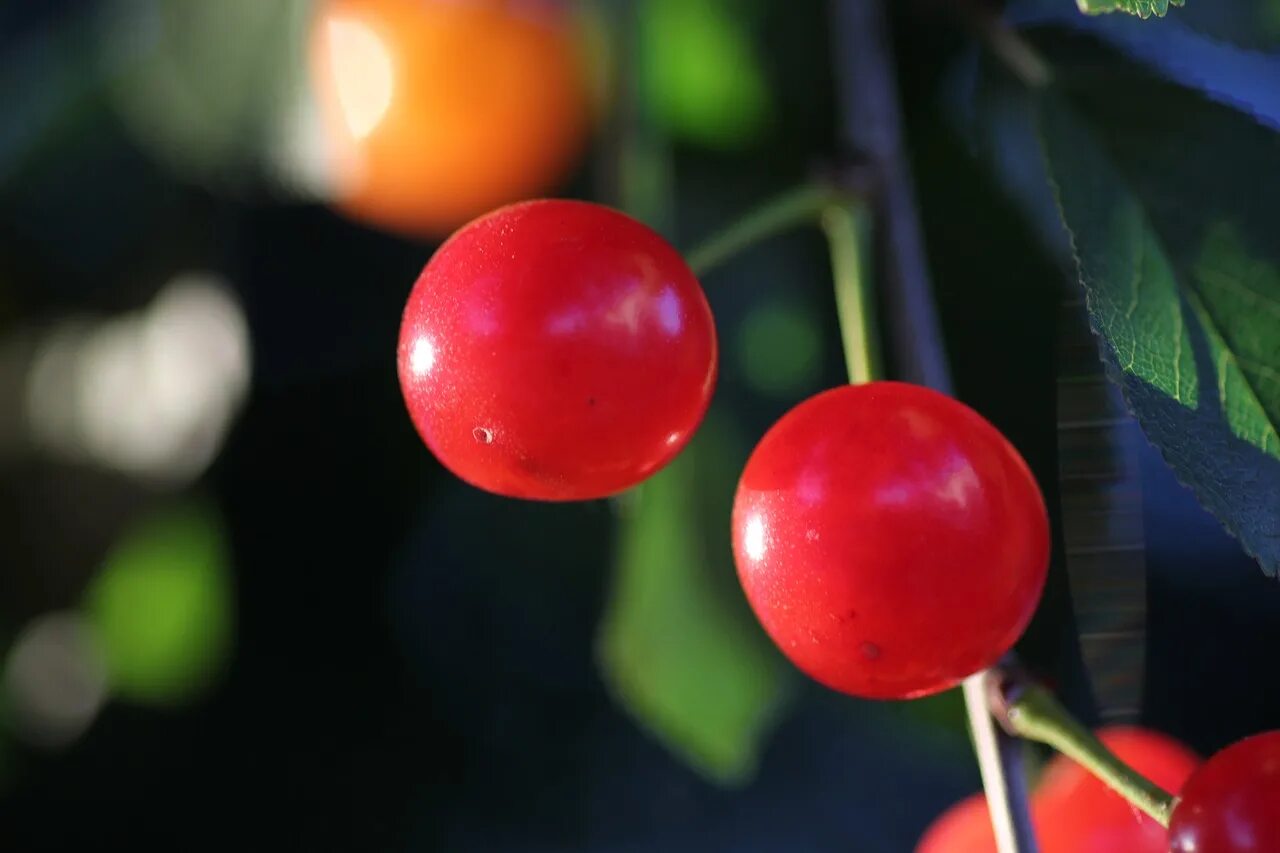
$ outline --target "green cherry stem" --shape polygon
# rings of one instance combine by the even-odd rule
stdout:
[[[851,199],[843,203],[832,203],[822,211],[821,224],[829,244],[837,310],[849,380],[853,385],[869,382],[883,375],[874,320],[871,227],[871,219],[861,202]]]
[[[792,228],[815,223],[820,225],[827,239],[839,321],[850,382],[856,384],[868,382],[882,375],[874,323],[871,230],[871,218],[858,195],[825,183],[814,183],[801,186],[771,199],[717,233],[687,253],[686,260],[695,274],[702,276],[749,247]]]
[[[814,183],[797,187],[771,199],[749,212],[686,253],[686,260],[695,274],[702,276],[744,250],[757,243],[793,228],[816,222],[827,208],[847,200],[846,195],[826,184]]]
[[[1010,732],[1023,738],[1048,745],[1080,764],[1132,804],[1167,828],[1176,798],[1135,771],[1122,761],[1066,710],[1049,691],[1035,684],[1020,684],[1011,689],[1006,689],[1002,722]]]

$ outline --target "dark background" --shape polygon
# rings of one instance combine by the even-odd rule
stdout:
[[[193,179],[141,146],[98,86],[81,47],[98,3],[0,2],[0,203],[0,341],[74,313],[112,315],[146,305],[172,275],[189,268],[214,270],[230,281],[246,315],[253,352],[252,388],[217,458],[198,480],[173,491],[43,452],[10,453],[0,461],[0,643],[8,644],[41,613],[73,607],[113,543],[138,516],[192,496],[212,502],[223,519],[235,585],[235,642],[218,681],[195,697],[163,707],[109,700],[84,734],[56,750],[30,743],[9,726],[0,735],[0,845],[9,850],[154,849],[467,850],[908,850],[930,817],[979,785],[953,696],[923,712],[843,698],[807,684],[767,743],[757,778],[738,790],[716,787],[674,758],[612,699],[597,673],[593,638],[608,592],[616,519],[609,504],[531,505],[488,496],[455,482],[422,447],[404,413],[393,367],[400,308],[432,245],[384,235],[259,185]],[[1052,502],[1055,488],[1054,329],[1062,273],[949,123],[941,102],[945,76],[969,42],[949,16],[903,2],[893,23],[903,101],[930,262],[959,396],[993,420],[1026,455]],[[1205,751],[1280,721],[1280,697],[1267,651],[1280,641],[1280,593],[1147,450],[1143,470],[1149,579],[1145,721]],[[725,353],[713,412],[754,437],[800,397],[842,380],[822,241],[802,233],[757,248],[706,278]],[[765,133],[728,152],[677,142],[674,242],[686,247],[752,203],[794,184],[837,148],[824,4],[762,3],[752,25],[777,106]],[[735,342],[751,309],[781,299],[807,313],[821,359],[787,394],[765,393],[746,376]],[[1022,650],[1036,671],[1060,684],[1086,719],[1094,713],[1080,670],[1061,559],[1054,559],[1048,596]],[[83,87],[71,111],[22,144],[44,110],[65,109],[66,87]],[[563,193],[600,198],[590,160]],[[0,410],[20,405],[13,382],[1,384]]]

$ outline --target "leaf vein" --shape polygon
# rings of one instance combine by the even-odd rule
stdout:
[[[1180,403],[1184,403],[1182,392],[1181,362],[1182,350],[1181,305],[1175,300],[1170,303],[1174,316],[1174,327],[1175,347],[1173,360],[1174,374],[1174,399]]]
[[[1130,283],[1131,297],[1130,303],[1126,312],[1126,322],[1132,323],[1131,319],[1139,304],[1139,295],[1146,255],[1147,230],[1144,226],[1139,232],[1139,238],[1136,242],[1136,256],[1133,263],[1133,272]],[[1131,372],[1136,363],[1138,343],[1138,336],[1130,327],[1131,349],[1129,360],[1124,370]]]

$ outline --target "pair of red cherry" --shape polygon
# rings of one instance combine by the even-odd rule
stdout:
[[[1050,540],[1044,506],[1034,480],[1016,450],[983,418],[947,396],[903,383],[879,382],[821,393],[792,410],[763,438],[742,475],[734,509],[733,540],[743,587],[767,631],[790,658],[815,678],[846,693],[879,698],[906,698],[937,692],[990,665],[1014,643],[1033,613],[1044,582]],[[502,208],[463,227],[436,252],[420,277],[406,306],[399,347],[399,375],[410,413],[423,440],[447,467],[471,484],[502,495],[543,500],[582,500],[612,495],[643,481],[674,458],[695,432],[708,406],[718,372],[714,321],[702,288],[679,254],[658,234],[623,214],[588,202],[542,200]]]
[[[731,530],[739,577],[753,609],[775,643],[801,669],[832,688],[861,697],[907,699],[941,691],[990,666],[1012,646],[1032,616],[1045,582],[1050,536],[1043,498],[1026,464],[1004,437],[981,416],[949,397],[907,383],[877,382],[825,391],[793,408],[760,440],[739,481]],[[445,466],[474,486],[503,495],[538,500],[585,500],[619,493],[654,474],[678,454],[698,427],[710,402],[718,370],[714,321],[702,288],[679,254],[654,231],[618,212],[585,202],[539,200],[504,207],[461,228],[435,253],[414,287],[405,310],[398,351],[399,376],[407,405],[420,436]],[[1276,847],[1188,847],[1202,853],[1220,850],[1280,849]]]

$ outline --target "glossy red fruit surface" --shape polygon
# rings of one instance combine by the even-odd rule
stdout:
[[[1168,832],[1151,818],[1141,813],[1080,765],[1063,756],[1057,756],[1047,765],[1036,792],[1033,805],[1033,818],[1040,836],[1040,853],[1167,853],[1169,842]],[[1179,791],[1200,762],[1199,757],[1179,742],[1163,734],[1135,727],[1116,726],[1098,730],[1097,735],[1119,758],[1142,775],[1171,792]]]
[[[1041,853],[1166,853],[1169,843],[1168,833],[1150,818],[1138,812],[1093,775],[1071,760],[1059,755],[1049,763],[1031,800],[1032,819]],[[1136,727],[1118,726],[1102,728],[1095,734],[1126,763],[1167,790],[1178,791],[1199,763],[1199,758],[1182,744],[1165,735]],[[979,793],[948,809],[929,827],[916,849],[916,853],[997,853],[985,798]]]
[[[655,473],[683,449],[707,410],[716,377],[717,344],[712,315],[700,285],[678,253],[656,232],[619,212],[595,204],[563,200],[539,200],[503,207],[461,228],[435,253],[415,284],[403,316],[398,353],[399,379],[411,418],[423,440],[445,466],[470,484],[505,496],[545,500],[581,500],[616,494]]]
[[[929,389],[895,381],[830,389],[798,405],[773,426],[756,447],[740,479],[733,512],[733,544],[740,581],[759,620],[780,649],[803,671],[832,689],[867,698],[906,699],[938,692],[991,665],[1014,644],[1031,618],[1044,585],[1049,551],[1049,528],[1041,494],[1023,459],[993,426],[965,405]]]
[[[1248,737],[1217,753],[1192,775],[1182,790],[1181,800],[1174,810],[1170,825],[1171,850],[1180,853],[1256,853],[1280,851],[1280,730]]]

